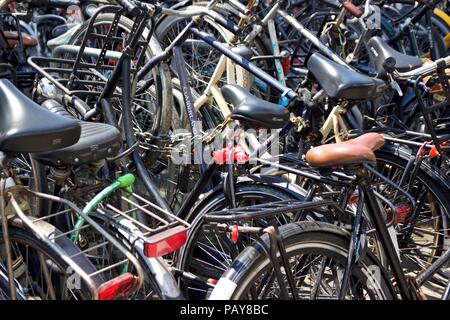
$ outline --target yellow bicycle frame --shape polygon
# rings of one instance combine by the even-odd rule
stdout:
[[[433,12],[434,14],[442,20],[450,27],[450,16],[448,15],[443,11],[437,8],[435,8]],[[445,38],[445,40],[447,48],[449,48],[450,46],[450,33],[448,33]]]

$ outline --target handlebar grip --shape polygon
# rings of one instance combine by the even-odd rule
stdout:
[[[356,6],[349,0],[339,0],[339,1],[348,12],[357,18],[359,18],[363,15],[363,11]]]
[[[141,11],[138,6],[135,5],[132,1],[133,0],[117,0],[118,3],[123,7],[124,7],[129,14],[134,17],[140,15]]]

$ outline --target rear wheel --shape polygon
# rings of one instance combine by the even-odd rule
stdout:
[[[217,194],[202,202],[192,211],[187,219],[192,225],[188,240],[181,253],[180,258],[179,265],[182,270],[192,273],[205,279],[219,279],[229,266],[238,253],[248,245],[253,242],[252,236],[242,235],[237,244],[232,243],[230,234],[221,234],[215,231],[210,224],[203,220],[204,215],[210,212],[223,210],[229,207],[230,204],[228,199],[223,192],[216,192]],[[242,207],[285,200],[294,199],[293,195],[282,189],[274,186],[252,183],[244,183],[236,185],[236,199],[238,207]],[[207,288],[192,283],[183,285],[186,296],[192,299],[204,299],[206,296]],[[263,226],[268,226],[268,219],[259,219],[257,220],[245,221],[244,225]],[[274,218],[280,226],[290,222],[290,216],[280,216]]]
[[[145,76],[145,80],[152,81],[153,85],[144,93],[139,95],[132,94],[133,100],[131,114],[133,125],[133,132],[138,140],[142,141],[142,145],[152,145],[161,146],[159,136],[166,136],[170,128],[173,103],[170,75],[168,67],[165,63],[160,63]],[[98,15],[94,23],[95,33],[106,36],[109,31],[115,15],[107,13]],[[162,49],[155,37],[152,37],[146,51],[143,63],[147,62],[151,58],[161,53]],[[134,22],[123,16],[120,19],[117,33],[120,37],[124,37],[131,32]],[[70,44],[75,45],[81,45],[89,25],[86,21],[76,32],[70,40]],[[152,165],[161,154],[154,148],[149,151],[143,151],[141,156],[147,165]],[[112,104],[117,116],[117,120],[120,126],[122,120],[122,108],[121,99],[112,99]],[[98,48],[102,48],[105,42],[101,39],[97,38],[88,40],[87,47]],[[123,44],[118,42],[112,42],[110,50],[123,51]],[[142,40],[147,39],[147,29],[142,36]],[[114,65],[117,61],[110,59],[109,64]],[[132,64],[138,63],[133,60]],[[103,75],[108,78],[109,74]]]
[[[401,184],[401,179],[405,171],[406,161],[394,153],[401,153],[401,149],[390,149],[376,151],[377,161],[376,169],[387,178],[409,191],[415,200],[418,208],[418,213],[411,232],[406,223],[411,211],[410,205],[406,198],[384,183],[378,178],[372,176],[374,186],[378,192],[393,202],[397,207],[402,206],[404,212],[409,214],[404,217],[398,217],[399,222],[396,228],[399,239],[403,265],[407,272],[419,273],[428,267],[450,247],[450,236],[448,232],[450,220],[448,214],[448,199],[442,186],[438,184],[423,168],[419,169],[411,187],[408,188],[409,178]],[[449,267],[442,269],[432,280],[444,284],[442,277],[447,278],[449,274]],[[402,240],[405,233],[410,233],[411,237],[407,240]],[[427,169],[432,171],[431,167]]]
[[[347,259],[350,240],[347,232],[334,225],[312,222],[301,222],[280,227],[279,232],[286,250],[289,266],[293,273],[295,288],[300,299],[322,300],[337,299],[344,269]],[[287,279],[284,271],[282,277],[284,281],[280,284],[275,275],[272,262],[265,253],[261,243],[256,243],[246,249],[242,253],[233,263],[224,277],[235,284],[236,288],[231,298],[235,300],[252,299],[282,299],[280,286],[286,287],[289,299],[293,298],[293,289],[286,283]],[[349,281],[349,288],[346,294],[346,299],[390,300],[395,298],[389,282],[377,260],[368,251],[352,269]],[[269,239],[265,234],[262,238],[266,246],[269,246]]]
[[[14,276],[16,283],[17,299],[45,300],[69,300],[92,299],[85,285],[76,285],[76,278],[77,276],[60,255],[33,234],[26,230],[16,227],[9,227],[9,234],[12,252],[13,268]],[[10,299],[8,280],[1,276],[6,275],[6,261],[5,246],[3,232],[0,230],[0,299]],[[95,270],[85,255],[78,255],[76,258],[76,263],[89,274]],[[64,236],[57,239],[59,245],[63,242],[64,248],[68,255],[80,250]],[[46,228],[56,230],[53,226],[46,224]],[[41,220],[40,224],[44,224]]]

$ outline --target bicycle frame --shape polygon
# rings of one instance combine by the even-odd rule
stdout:
[[[238,56],[212,36],[205,33],[195,28],[191,28],[190,32],[223,54],[220,59],[212,76],[204,92],[196,101],[194,105],[196,112],[204,105],[212,105],[212,100],[214,100],[224,118],[227,118],[231,112],[217,85],[226,70],[229,83],[234,83],[235,79],[232,66],[230,67],[230,60],[240,67],[244,68],[253,75],[257,76],[260,80],[272,86],[282,94],[281,101],[284,106],[288,105],[289,101],[296,97],[289,94],[291,90],[286,86],[283,70],[279,59],[275,59],[278,82],[274,85],[275,79],[258,68],[245,59]],[[274,20],[278,14],[281,17],[309,40],[324,54],[334,61],[349,68],[354,69],[330,49],[320,41],[320,39],[310,32],[294,18],[281,9],[283,1],[279,1],[274,4],[269,12],[262,20],[261,24],[254,27],[253,31],[244,39],[243,43],[248,44],[263,31],[263,26],[268,26],[274,57],[280,56],[277,36],[275,31]],[[259,150],[264,146],[252,135],[248,135],[248,144],[244,139],[240,139],[240,144],[248,154],[252,148],[254,150]],[[149,61],[138,74],[139,79],[143,78],[147,71],[151,70],[151,65],[152,61]],[[183,42],[182,37],[177,37],[172,43],[167,50],[171,50],[174,46],[178,46]],[[184,39],[187,37],[187,27],[181,33]],[[340,16],[345,15],[347,9],[342,8]],[[232,37],[231,43],[235,43],[236,37]],[[271,154],[265,153],[264,156],[269,158]],[[330,128],[324,128],[329,132]],[[144,88],[148,87],[144,84]]]
[[[406,13],[399,18],[394,21],[395,22],[403,19],[411,14],[415,11],[417,11],[413,17],[407,19],[406,23],[401,24],[400,28],[397,32],[389,41],[390,44],[395,44],[404,37],[407,36],[411,44],[411,48],[412,50],[411,54],[416,56],[420,56],[420,54],[415,34],[410,27],[415,25],[424,17],[428,26],[432,25],[431,17],[432,17],[434,8],[438,2],[435,2],[430,4],[428,3],[424,5],[420,6],[414,7]],[[434,41],[429,41],[430,49],[430,53],[428,53],[422,58],[428,57],[434,60],[437,56],[437,50],[434,45]],[[430,26],[427,28],[428,38],[430,39],[434,38],[433,37]]]
[[[412,290],[416,285],[420,286],[450,260],[450,249],[414,280],[407,278],[403,271],[399,256],[381,211],[376,194],[372,189],[369,174],[377,172],[367,164],[362,165],[354,168],[357,177],[354,182],[360,190],[357,209],[353,223],[348,259],[340,287],[339,298],[344,299],[348,288],[348,283],[351,267],[358,261],[360,245],[364,238],[362,229],[363,209],[365,204],[368,218],[372,221],[383,250],[386,254],[389,266],[395,279],[402,299],[418,299],[418,293]],[[313,200],[314,194],[306,200],[300,203],[293,201],[283,201],[271,204],[264,204],[241,208],[209,213],[203,218],[207,221],[214,223],[234,223],[238,221],[264,218],[276,215],[280,215],[329,206],[342,213],[343,208],[334,201],[322,200]],[[279,263],[286,269],[290,267],[284,257],[283,246],[271,241],[271,248],[265,250],[274,265],[275,272],[278,273]],[[281,263],[276,257],[272,250],[279,250],[281,257]],[[296,289],[289,279],[289,274],[286,286],[291,286],[292,292]],[[443,298],[448,299],[448,286]],[[345,204],[348,199],[344,196],[341,202]],[[316,176],[317,180],[323,182],[323,177]],[[335,184],[340,182],[334,180]],[[284,293],[285,298],[289,296]],[[242,232],[246,232],[244,227]]]

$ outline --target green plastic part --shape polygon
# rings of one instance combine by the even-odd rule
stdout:
[[[130,187],[134,183],[136,179],[134,175],[130,173],[127,174],[122,176],[118,178],[117,179],[118,182],[120,182],[120,188],[126,188]]]

